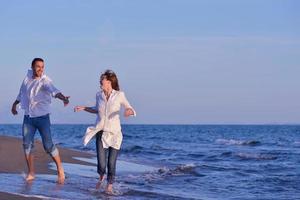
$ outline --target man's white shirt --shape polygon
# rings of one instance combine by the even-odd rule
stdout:
[[[21,85],[19,93],[17,97],[17,99],[21,104],[21,108],[25,110],[25,115],[29,115],[31,117],[37,117],[45,115],[50,113],[50,106],[52,97],[55,97],[55,95],[61,92],[53,85],[52,81],[49,77],[44,74],[39,78],[33,79],[33,72],[32,70],[28,70],[28,72]]]

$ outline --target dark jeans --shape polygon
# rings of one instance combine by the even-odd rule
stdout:
[[[106,155],[108,151],[108,166],[107,164],[108,172],[107,179],[108,183],[112,184],[114,181],[115,176],[116,172],[116,162],[119,150],[109,147],[108,149],[104,149],[103,146],[101,138],[102,138],[103,131],[101,131],[97,133],[96,137],[96,141],[97,159],[97,171],[101,177],[102,176],[105,174],[106,170]]]

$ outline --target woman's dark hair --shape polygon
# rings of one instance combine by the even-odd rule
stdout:
[[[45,61],[41,58],[34,58],[32,61],[31,67],[32,65],[32,68],[35,64],[35,63],[39,61],[43,62]]]
[[[100,78],[100,82],[102,85],[102,80],[105,78],[110,81],[113,89],[117,91],[121,90],[120,89],[117,76],[116,75],[112,70],[106,70],[105,72],[101,74]]]

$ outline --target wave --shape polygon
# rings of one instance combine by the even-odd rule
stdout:
[[[159,145],[155,144],[157,145],[153,145],[152,144],[151,149],[155,150],[170,151],[175,151],[179,149],[174,148],[170,148]]]
[[[123,153],[128,153],[132,154],[133,153],[138,154],[142,153],[144,155],[148,154],[153,155],[161,155],[162,153],[162,151],[171,151],[171,149],[163,148],[159,146],[151,146],[150,148],[137,145],[133,145],[128,147],[127,147],[123,149],[122,150]],[[172,151],[174,151],[173,149]]]
[[[221,172],[226,171],[237,171],[241,169],[239,167],[235,167],[230,165],[226,165],[210,164],[203,164],[199,166],[201,170],[206,170],[217,171]]]
[[[171,194],[167,191],[162,190],[158,189],[153,189],[149,190],[145,189],[130,189],[122,194],[124,195],[122,196],[131,197],[129,198],[135,197],[137,197],[132,199],[164,199],[183,200],[188,200],[199,199],[197,195],[195,195],[192,193],[186,194],[188,193],[176,193]],[[141,198],[142,197],[144,198]]]
[[[244,159],[248,159],[263,160],[273,160],[277,159],[277,156],[267,154],[253,153],[236,153],[229,151],[225,152],[224,151],[221,155],[221,156],[226,157],[236,157]]]
[[[204,176],[206,175],[199,174],[196,170],[196,169],[198,166],[194,164],[186,164],[184,165],[180,165],[173,168],[165,167],[160,168],[156,170],[140,175],[130,175],[130,179],[127,179],[128,182],[131,178],[136,185],[137,181],[138,180],[142,181],[139,183],[144,184],[146,180],[146,182],[151,182],[161,180],[163,180],[168,177],[173,176],[181,176],[185,175],[201,177],[199,176]]]
[[[164,175],[178,175],[189,174],[194,172],[196,167],[198,167],[194,164],[186,164],[184,165],[180,165],[172,169],[166,167],[162,168],[161,167],[158,171],[159,174]]]
[[[217,138],[216,143],[220,144],[229,145],[241,145],[256,146],[261,144],[261,142],[260,141],[252,140],[246,141],[242,140],[226,139],[218,139]]]
[[[270,155],[264,154],[247,153],[246,153],[239,153],[235,154],[237,157],[248,160],[250,159],[261,160],[273,160],[277,159],[277,156]]]
[[[141,152],[144,148],[144,147],[138,145],[134,145],[123,149],[122,151],[125,152],[133,153],[137,153]]]
[[[226,157],[234,155],[233,154],[233,152],[229,151],[225,151],[227,152],[224,152],[220,155]]]
[[[294,145],[299,146],[300,146],[300,141],[296,141],[295,140]]]
[[[206,156],[204,154],[196,153],[191,153],[187,154],[187,157],[190,158],[200,158]]]

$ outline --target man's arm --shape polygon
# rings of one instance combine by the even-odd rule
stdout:
[[[15,101],[12,106],[11,111],[13,115],[17,115],[18,114],[17,109],[17,105],[21,102],[19,100],[15,100]]]
[[[44,85],[43,85],[46,90],[53,96],[51,97],[57,98],[63,101],[65,107],[66,106],[69,104],[69,100],[70,96],[64,96],[53,84],[51,80],[47,77],[48,78],[44,79]]]
[[[21,102],[22,94],[24,91],[23,92],[24,88],[24,81],[23,81],[20,87],[19,92],[17,96],[15,101],[14,102],[12,106],[11,111],[13,115],[17,115],[18,114],[17,109],[17,105]]]
[[[57,93],[55,96],[55,98],[57,98],[63,101],[65,107],[66,106],[69,104],[69,100],[70,96],[65,96],[61,93]]]

